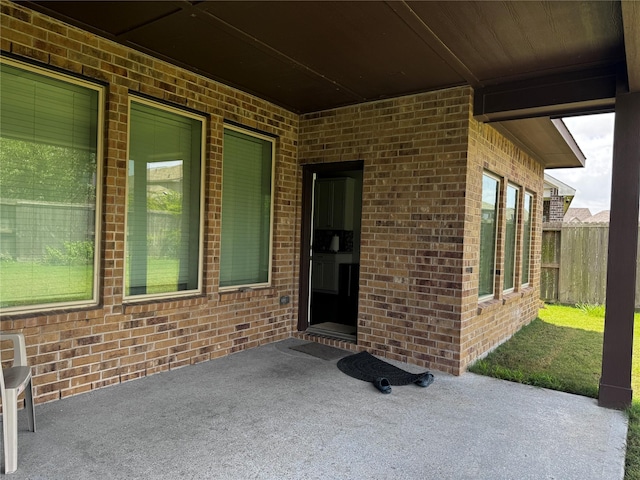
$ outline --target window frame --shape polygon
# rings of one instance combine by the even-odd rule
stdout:
[[[531,268],[532,248],[531,250],[533,236],[534,226],[533,220],[535,204],[535,193],[525,189],[523,196],[523,206],[522,208],[523,214],[526,207],[526,200],[528,195],[530,198],[529,224],[528,247],[528,255],[525,256],[524,248],[525,244],[525,221],[523,217],[522,221],[523,226],[522,229],[522,244],[521,255],[522,261],[520,285],[525,288],[531,285]],[[525,263],[527,266],[527,282],[523,282]]]
[[[271,144],[271,159],[270,188],[271,196],[270,203],[269,234],[268,257],[268,277],[266,282],[250,283],[225,286],[220,286],[220,280],[222,273],[222,262],[220,259],[218,276],[218,291],[221,293],[252,289],[271,288],[273,279],[273,252],[274,230],[275,194],[276,151],[276,138],[267,134],[248,128],[244,128],[234,124],[225,122],[223,128],[223,135],[221,187],[221,208],[220,231],[220,245],[222,245],[222,217],[224,213],[224,207],[223,203],[224,199],[224,131],[229,130],[234,131],[252,137],[267,141]],[[222,257],[222,251],[220,251],[220,258]]]
[[[502,271],[504,272],[503,279],[503,293],[507,294],[515,291],[518,268],[517,262],[519,254],[518,250],[519,246],[518,238],[518,234],[520,222],[520,217],[521,187],[511,182],[507,182],[504,209],[505,207],[504,225],[505,223],[504,250],[504,263]],[[506,215],[508,211],[508,206],[509,188],[512,188],[516,193],[516,203],[514,209],[515,214],[514,225],[514,236],[513,255],[512,259],[513,263],[513,271],[512,286],[508,288],[504,288],[506,279],[507,251],[507,236],[506,232],[507,226],[507,220]]]
[[[35,313],[39,312],[96,307],[100,301],[101,280],[102,240],[102,214],[104,148],[104,130],[106,110],[105,98],[106,98],[105,86],[93,81],[77,76],[60,72],[41,66],[16,60],[0,54],[0,63],[52,79],[89,89],[97,93],[96,143],[95,196],[94,240],[93,279],[92,298],[83,300],[52,302],[0,308],[0,315]]]
[[[499,238],[498,231],[501,208],[500,202],[503,179],[499,176],[483,169],[482,174],[482,179],[486,176],[496,181],[497,185],[495,211],[493,257],[493,267],[491,276],[492,280],[492,292],[480,296],[480,281],[481,283],[480,258],[482,236],[480,235],[479,241],[478,274],[478,302],[480,303],[489,300],[494,299],[496,295],[496,270],[497,264],[498,242]],[[480,202],[480,231],[482,226],[482,201],[483,187],[481,183]]]
[[[127,102],[128,111],[127,134],[126,171],[125,206],[124,233],[125,238],[124,245],[124,251],[122,285],[123,301],[127,303],[133,303],[159,299],[165,299],[201,295],[203,291],[204,263],[205,189],[206,165],[206,146],[207,116],[167,104],[159,100],[153,100],[137,95],[129,95]],[[193,289],[149,294],[127,295],[125,287],[126,283],[128,251],[127,231],[128,223],[128,203],[130,185],[129,178],[131,139],[131,119],[132,103],[136,103],[160,110],[200,121],[201,125],[200,158],[199,212],[198,259],[197,265],[198,273],[197,288]]]

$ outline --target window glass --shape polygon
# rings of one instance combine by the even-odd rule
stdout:
[[[483,174],[482,197],[481,221],[480,244],[480,260],[479,283],[479,297],[487,297],[494,294],[495,272],[496,235],[497,219],[498,195],[500,182],[495,178],[487,174]]]
[[[202,159],[203,119],[139,100],[131,101],[127,199],[125,296],[165,295],[177,292],[194,292],[200,290],[201,214],[201,195],[202,191],[201,172]]]
[[[523,221],[523,237],[522,260],[523,264],[522,273],[522,279],[521,283],[524,285],[528,284],[530,280],[530,267],[531,247],[532,223],[533,195],[525,191],[524,198]]]
[[[2,60],[0,74],[0,306],[4,311],[43,309],[51,306],[95,304],[97,300],[96,266],[98,262],[97,204],[95,199],[100,198],[100,170],[99,155],[102,89],[87,82]]]
[[[270,276],[272,197],[273,139],[225,127],[224,138],[222,208],[222,218],[220,282],[220,288],[262,285],[270,284]]]
[[[518,200],[519,192],[518,188],[513,185],[507,185],[507,192],[505,218],[506,227],[505,236],[505,253],[504,276],[504,290],[510,290],[514,288],[515,277],[516,249],[517,236],[516,235],[518,219]]]

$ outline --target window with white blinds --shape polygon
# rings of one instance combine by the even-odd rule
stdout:
[[[505,232],[505,246],[504,281],[503,289],[506,291],[514,290],[516,267],[517,239],[518,213],[519,188],[512,184],[508,184],[507,188],[505,218],[506,227]]]
[[[39,310],[97,303],[97,271],[99,247],[99,206],[101,175],[100,163],[103,92],[102,87],[77,79],[3,58],[0,62],[0,306],[3,312]]]
[[[140,99],[130,101],[130,127],[127,187],[126,252],[125,275],[125,296],[139,298],[195,293],[201,291],[202,172],[204,118]]]
[[[500,184],[500,180],[488,173],[484,173],[482,184],[482,197],[481,216],[479,270],[479,299],[486,299],[494,295],[495,274],[496,264],[497,232],[498,203]]]
[[[522,276],[521,281],[522,285],[528,285],[530,282],[531,248],[532,228],[533,202],[534,196],[530,193],[526,191],[524,196],[523,221],[523,234],[522,257],[523,266],[522,269]]]
[[[220,264],[220,288],[229,288],[250,287],[268,285],[270,281],[273,197],[272,192],[274,140],[268,137],[225,126],[224,136],[221,245]]]

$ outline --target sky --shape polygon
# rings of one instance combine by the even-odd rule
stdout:
[[[589,208],[593,215],[601,211],[610,209],[611,178],[614,113],[593,115],[565,118],[563,120],[579,146],[586,158],[585,168],[550,169],[545,172],[577,190],[571,205],[572,208]]]

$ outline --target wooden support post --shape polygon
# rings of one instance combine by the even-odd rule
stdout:
[[[638,236],[638,220],[640,193],[640,93],[623,93],[616,96],[611,203],[608,264],[607,269],[606,309],[602,369],[599,394],[599,404],[604,407],[623,408],[630,405],[632,399],[631,378],[636,275]]]

